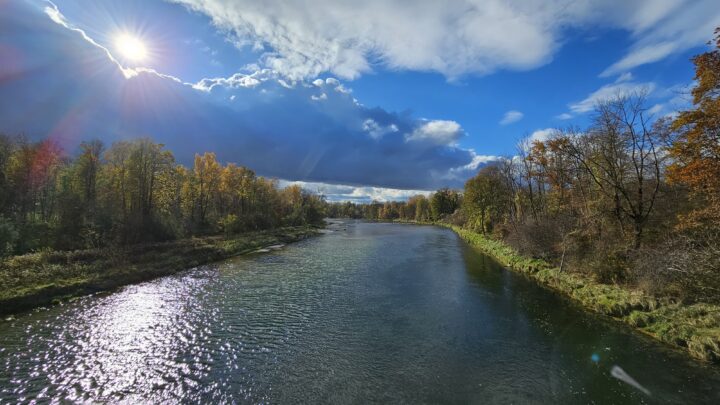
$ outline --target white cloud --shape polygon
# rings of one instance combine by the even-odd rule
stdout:
[[[394,133],[399,131],[398,127],[394,124],[392,124],[385,126],[380,125],[378,122],[370,118],[363,122],[363,130],[369,134],[373,139],[377,139],[381,138],[385,135],[390,133]]]
[[[614,74],[705,42],[720,18],[720,11],[715,0],[698,0],[691,2],[679,0],[625,0],[585,1],[549,0],[541,2],[514,0],[459,0],[414,2],[410,5],[404,0],[368,0],[359,5],[355,0],[266,0],[261,2],[249,0],[168,0],[186,5],[209,16],[239,46],[265,50],[261,64],[291,78],[314,78],[326,71],[344,79],[354,79],[378,66],[401,70],[434,71],[451,78],[467,74],[488,74],[500,69],[521,70],[531,69],[549,62],[565,40],[565,33],[573,28],[596,27],[625,30],[630,33],[632,44],[629,51],[622,59],[606,70],[605,74]]]
[[[475,150],[471,149],[468,151],[470,151],[472,158],[471,162],[466,165],[450,169],[447,174],[443,178],[447,180],[455,181],[459,181],[461,182],[470,177],[475,175],[480,168],[486,165],[503,160],[504,158],[500,156],[488,155],[478,155]]]
[[[387,201],[403,201],[415,195],[429,195],[432,191],[416,190],[406,190],[372,187],[357,187],[347,196],[355,200],[367,200],[384,202]]]
[[[547,129],[542,129],[534,131],[530,136],[529,139],[532,142],[544,142],[551,138],[555,134],[557,133],[557,130],[553,128],[545,128]]]
[[[573,118],[574,116],[571,114],[567,113],[563,113],[558,115],[554,118],[561,120],[568,120]]]
[[[618,76],[618,77],[615,81],[616,83],[632,81],[634,77],[632,73],[630,72],[626,72]]]
[[[578,102],[569,105],[571,112],[577,114],[586,113],[593,110],[599,103],[620,96],[626,96],[636,94],[645,93],[649,94],[655,89],[656,85],[652,82],[644,83],[622,82],[605,85],[589,95],[584,99]]]
[[[227,78],[209,78],[203,79],[191,86],[197,90],[206,91],[211,91],[214,87],[219,86],[231,88],[253,88],[257,86],[262,82],[272,77],[272,73],[266,70],[262,70],[249,74],[237,73]]]
[[[632,51],[601,73],[601,77],[605,77],[625,71],[641,65],[658,61],[663,59],[678,49],[678,45],[673,42],[668,42],[666,43],[652,44]]]
[[[619,25],[630,31],[635,41],[626,55],[603,71],[601,76],[607,76],[619,74],[641,65],[658,61],[672,54],[677,53],[692,47],[702,45],[709,40],[714,29],[720,20],[720,9],[716,0],[698,0],[692,1],[672,0],[656,1],[632,1],[626,3],[638,3],[634,7],[638,12]]]
[[[68,25],[64,17],[60,12],[58,8],[53,5],[54,6],[46,6],[44,9],[45,13],[51,18],[51,20],[58,24],[68,27]]]
[[[297,185],[308,191],[324,195],[330,202],[349,202],[368,203],[374,201],[384,202],[389,201],[405,201],[409,198],[416,195],[429,195],[432,191],[424,190],[408,190],[391,188],[356,186],[315,182],[293,181],[280,180],[279,187],[286,187],[290,185]]]
[[[551,27],[558,13],[550,8],[538,5],[512,4],[497,0],[481,3],[471,0],[462,0],[450,2],[427,2],[411,5],[399,0],[369,0],[359,7],[356,1],[305,0],[289,2],[280,0],[256,1],[216,0],[174,0],[210,16],[216,25],[232,33],[232,39],[240,46],[252,46],[261,42],[268,51],[262,58],[266,66],[293,78],[315,77],[326,71],[346,79],[352,79],[372,70],[372,66],[379,63],[393,69],[435,71],[451,77],[467,73],[489,73],[500,68],[527,69],[547,62],[557,44],[557,38]]]
[[[406,138],[407,141],[425,141],[440,145],[451,145],[456,143],[465,134],[461,127],[457,122],[449,120],[433,120],[425,123],[417,128],[410,134]]]
[[[653,115],[657,115],[659,113],[663,110],[663,105],[661,104],[655,104],[647,110],[648,113]]]
[[[647,113],[655,117],[675,117],[679,111],[690,109],[692,105],[692,98],[690,93],[692,85],[684,86],[680,85],[658,91],[664,101],[655,104],[647,110]]]
[[[478,155],[474,150],[470,150],[473,157],[471,162],[467,165],[460,168],[466,170],[477,170],[481,166],[490,163],[502,160],[503,158],[499,156],[487,155]]]
[[[506,125],[520,121],[524,116],[522,112],[514,110],[510,110],[512,111],[507,111],[504,115],[502,119],[499,123],[501,125]]]

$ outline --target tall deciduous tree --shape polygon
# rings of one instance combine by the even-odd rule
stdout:
[[[715,49],[694,57],[696,87],[692,91],[694,108],[680,113],[672,125],[678,134],[670,150],[673,162],[669,169],[671,180],[689,185],[697,207],[685,219],[685,225],[697,226],[708,220],[720,223],[720,27],[715,32]]]
[[[645,98],[642,93],[630,96],[620,96],[599,104],[593,125],[587,133],[562,145],[568,153],[578,163],[604,196],[611,201],[613,213],[618,222],[620,230],[624,230],[626,222],[630,222],[633,232],[633,244],[637,249],[641,244],[646,223],[653,210],[661,182],[661,156],[659,149],[661,132],[650,123],[644,104]]]
[[[448,188],[444,188],[435,192],[430,199],[430,212],[433,220],[438,220],[444,217],[444,216],[453,214],[460,205],[460,196],[458,192]]]
[[[211,202],[213,198],[219,191],[222,169],[220,165],[217,161],[215,153],[206,153],[202,155],[196,154],[193,167],[195,186],[195,190],[197,217],[199,226],[204,227],[208,225],[207,218]]]
[[[500,221],[505,213],[507,212],[510,198],[510,191],[503,179],[501,170],[498,166],[492,165],[484,168],[474,177],[469,180],[465,183],[464,193],[462,201],[462,206],[467,218],[468,225],[485,233],[492,229],[493,224]]]

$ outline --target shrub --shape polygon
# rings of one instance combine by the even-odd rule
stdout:
[[[239,217],[233,214],[230,214],[219,220],[219,226],[224,234],[228,236],[239,233],[239,232],[243,231],[245,227],[243,221],[240,220]]]
[[[683,233],[670,235],[664,242],[654,247],[647,247],[636,252],[633,259],[638,278],[643,287],[655,293],[674,296],[686,301],[716,303],[720,302],[720,246],[718,242],[720,238],[720,227],[710,227]]]
[[[516,228],[512,230],[505,229],[507,236],[505,241],[522,255],[545,260],[552,261],[558,256],[558,247],[562,239],[561,233],[556,224],[549,220],[544,220],[529,222],[525,224],[518,224]]]
[[[19,237],[19,235],[17,231],[11,222],[4,217],[0,215],[0,257],[4,257],[9,255],[13,253],[15,249],[16,243]]]

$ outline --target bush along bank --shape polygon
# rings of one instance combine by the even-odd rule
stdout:
[[[676,347],[683,348],[694,358],[720,364],[720,306],[702,303],[684,304],[667,299],[654,297],[642,291],[615,285],[602,284],[583,274],[563,272],[544,261],[520,256],[510,247],[502,242],[456,226],[440,224],[451,229],[464,240],[484,253],[494,258],[505,267],[522,273],[540,284],[571,298],[589,310],[615,318],[656,339]]]
[[[268,246],[295,242],[320,233],[317,227],[299,226],[247,233],[226,237],[207,237],[186,239],[161,243],[132,245],[127,247],[70,251],[46,251],[7,258],[0,262],[0,314],[10,314],[58,302],[69,298],[113,289],[122,286],[172,274],[204,264],[252,252]]]

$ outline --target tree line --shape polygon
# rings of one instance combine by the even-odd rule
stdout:
[[[0,256],[47,249],[66,250],[169,240],[196,235],[228,234],[293,225],[320,224],[324,215],[324,202],[322,197],[307,192],[294,185],[280,190],[276,181],[257,176],[252,170],[230,163],[222,166],[213,153],[196,154],[191,168],[178,164],[170,151],[148,139],[118,142],[106,149],[100,141],[82,142],[78,156],[71,157],[53,140],[32,142],[22,137],[0,135]]]
[[[374,203],[364,206],[347,203],[334,205],[329,212],[342,216],[384,220],[445,221],[502,239],[523,254],[553,262],[563,271],[588,272],[602,282],[631,284],[657,294],[689,300],[720,302],[720,32],[716,31],[714,49],[693,58],[696,84],[692,91],[692,108],[672,116],[654,117],[647,106],[645,93],[621,95],[597,104],[589,127],[559,129],[544,140],[523,139],[514,155],[482,168],[476,176],[467,181],[461,193],[442,189],[429,197],[415,196],[406,202]]]
[[[455,190],[444,188],[428,196],[424,195],[411,196],[407,201],[372,202],[359,204],[351,202],[339,202],[328,204],[326,212],[329,217],[338,218],[348,218],[372,220],[383,220],[388,221],[392,220],[426,222],[440,221],[453,213],[460,207],[461,193]]]

